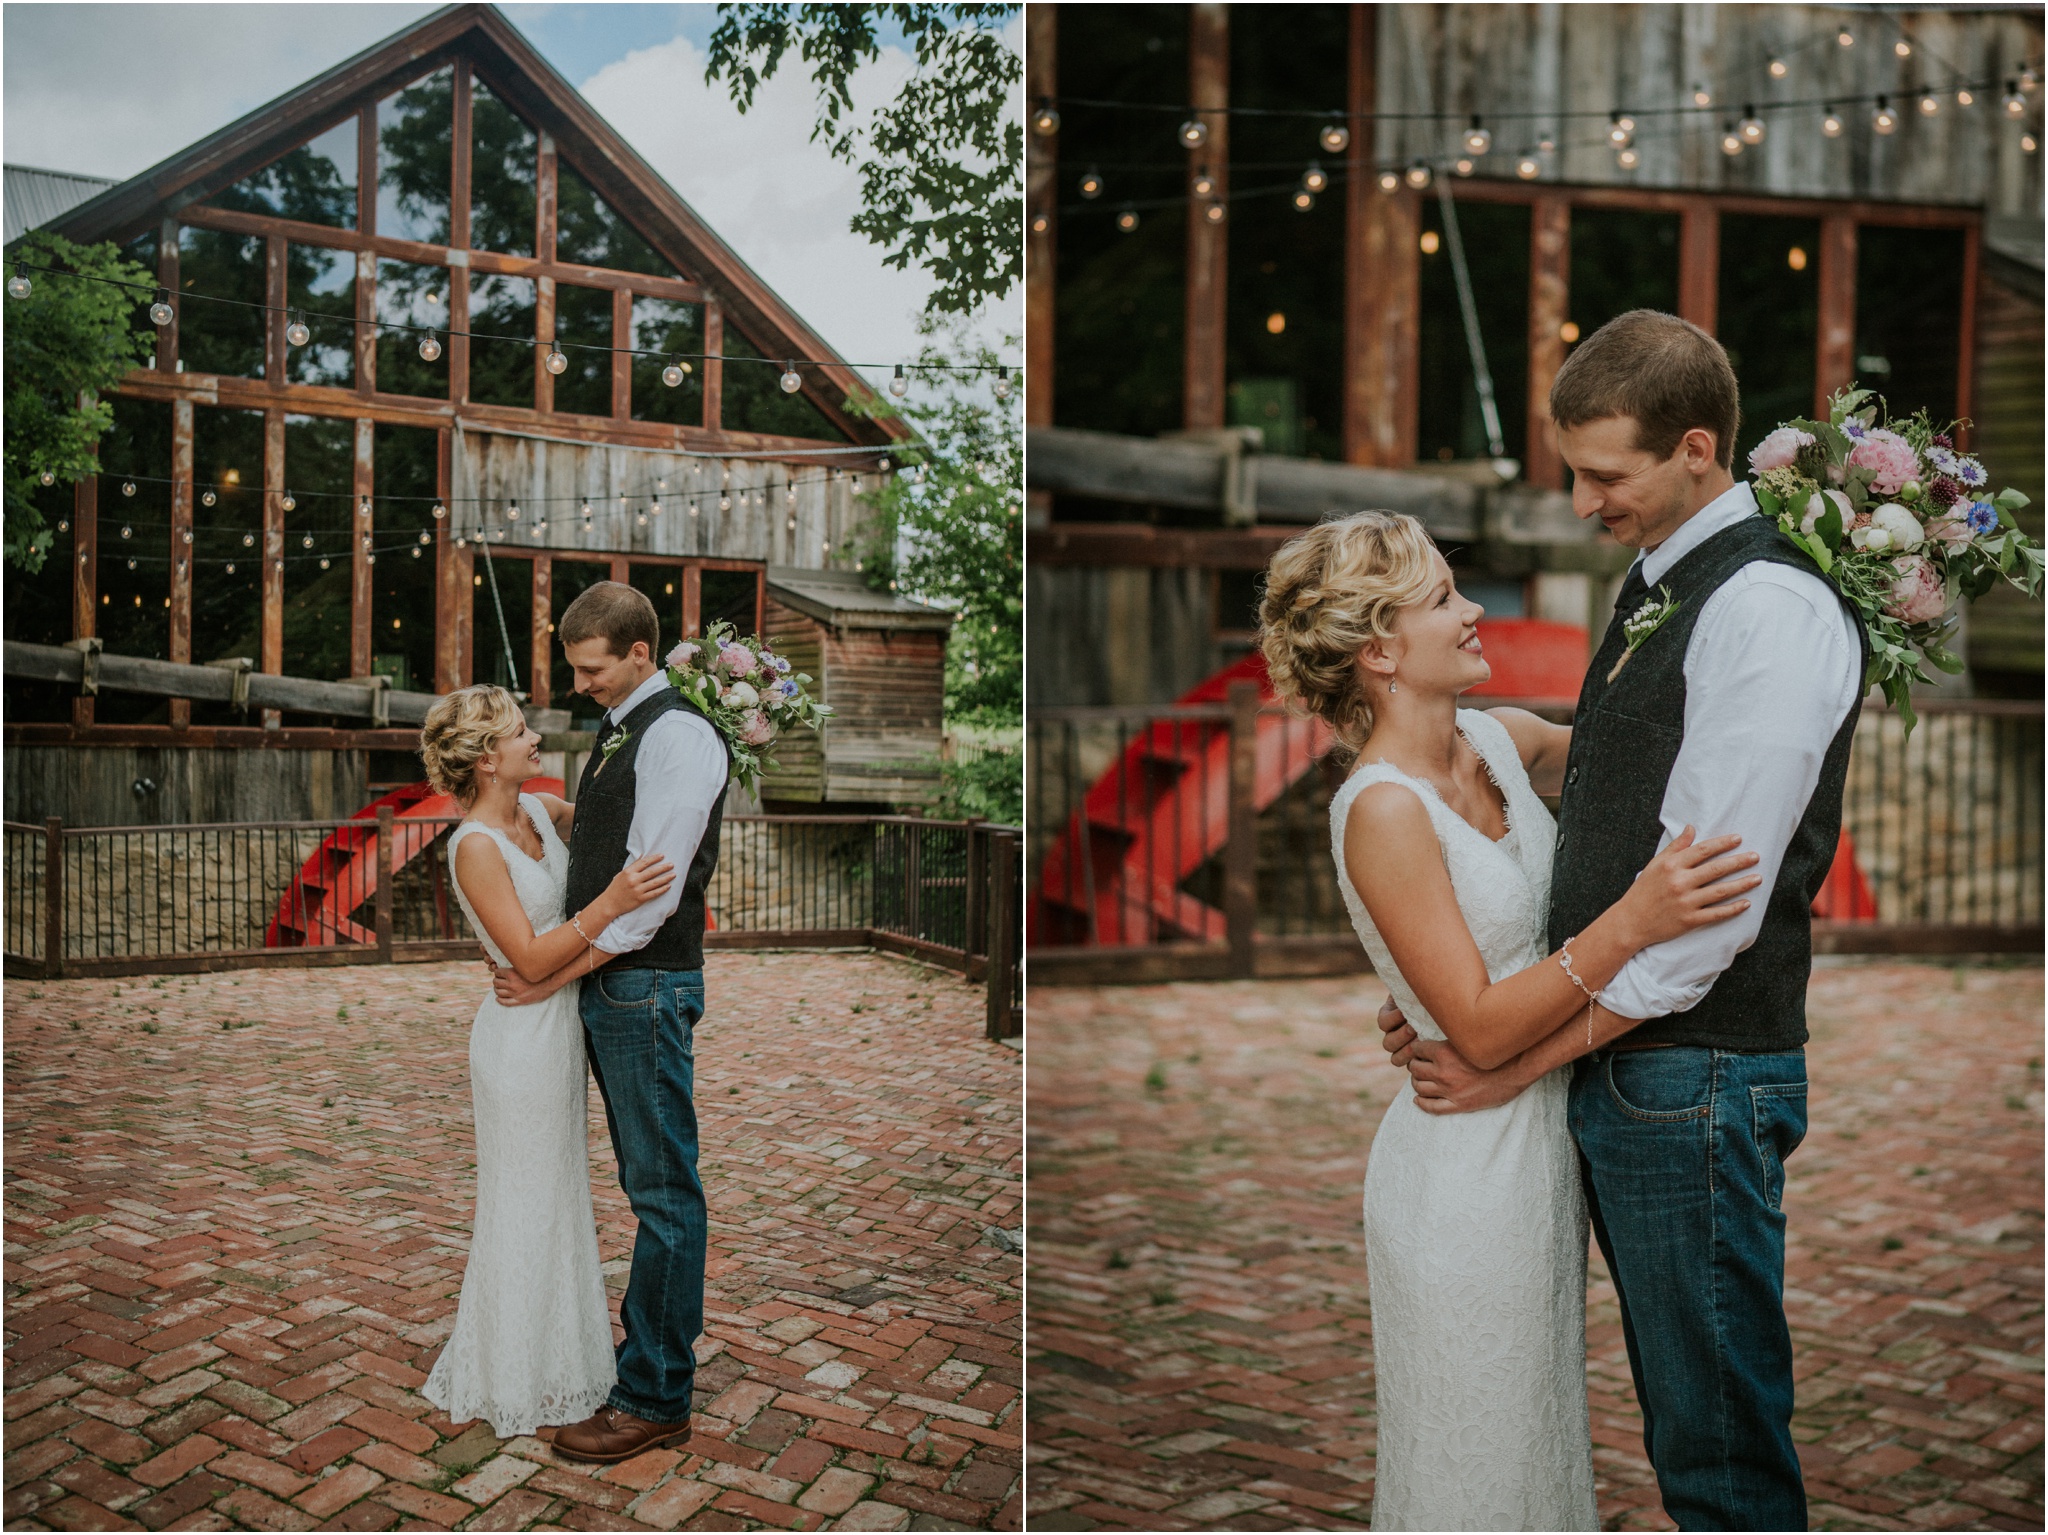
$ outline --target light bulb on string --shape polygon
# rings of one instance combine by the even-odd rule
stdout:
[[[121,489],[122,493],[125,497],[133,497],[137,492],[137,488],[134,480],[127,480],[123,482]]]
[[[203,505],[210,508],[216,504],[217,498],[216,494],[211,488],[202,493],[201,500]]]
[[[903,365],[897,364],[888,386],[891,395],[900,399],[906,397],[908,390],[908,382]]]
[[[431,363],[437,361],[442,352],[441,344],[433,334],[429,333],[420,340],[418,347],[418,354],[422,360]]]
[[[997,399],[1006,401],[1011,395],[1013,388],[1007,367],[998,367],[997,376],[994,386],[994,392]],[[855,489],[858,489],[857,476]]]
[[[1821,130],[1824,136],[1831,139],[1839,137],[1843,133],[1844,125],[1841,117],[1830,104],[1825,109],[1821,124]]]
[[[1902,38],[1894,44],[1894,52],[1897,57],[1903,59],[1911,56],[1913,50],[1910,42]]]
[[[189,545],[193,542],[193,531],[189,528],[182,531],[182,543]]]
[[[242,543],[244,547],[252,547],[254,543],[254,537],[252,533],[245,532],[242,536]]]
[[[234,561],[227,561],[224,567],[226,573],[231,574],[235,573],[236,567]]]
[[[133,558],[129,558],[126,563],[128,569],[133,572],[137,567],[137,561]]]
[[[1392,193],[1397,191],[1401,184],[1401,178],[1398,172],[1390,170],[1379,173],[1378,183],[1381,190],[1386,193]]]
[[[553,375],[561,375],[566,369],[568,360],[560,350],[552,346],[545,359],[545,366],[548,372]]]
[[[1967,88],[1959,88],[1956,93],[1956,104],[1960,107],[1968,107],[1974,104],[1974,94]]]
[[[7,284],[8,295],[15,299],[27,299],[33,290],[32,282],[21,267],[17,266]]]
[[[57,526],[57,531],[61,533],[68,532],[70,525],[68,519],[59,519]]]
[[[306,345],[310,338],[310,332],[301,316],[293,315],[288,323],[285,334],[289,345],[296,347]]]
[[[793,394],[801,388],[802,380],[793,363],[786,363],[784,372],[780,375],[779,383],[783,392]]]
[[[1050,218],[1042,212],[1035,215],[1032,220],[1031,229],[1034,234],[1042,235],[1047,233],[1050,228]]]
[[[1462,145],[1466,152],[1474,156],[1484,155],[1490,150],[1493,137],[1491,131],[1484,126],[1480,115],[1475,113],[1471,117],[1470,122],[1462,137]]]
[[[331,561],[328,557],[322,556],[318,562],[320,570],[326,570],[330,568]]]
[[[1104,188],[1104,182],[1099,170],[1091,166],[1082,176],[1079,183],[1079,192],[1081,197],[1088,200],[1099,198]]]
[[[297,502],[288,489],[281,498],[280,506],[283,511],[289,512],[295,510]]]
[[[1460,157],[1452,163],[1452,169],[1455,174],[1461,177],[1468,177],[1472,175],[1476,167],[1476,162],[1467,157]],[[1296,206],[1300,206],[1298,199]]]
[[[1837,32],[1836,41],[1840,47],[1847,48],[1853,46],[1854,40],[1853,34],[1848,28],[1844,27]]]
[[[2024,116],[2027,104],[2024,95],[2019,91],[2016,81],[2007,80],[2005,84],[2005,93],[2002,103],[2006,116],[2017,118]]]
[[[55,481],[54,473],[48,470],[45,470],[40,473],[39,478],[40,483],[45,487],[53,485]]]
[[[422,531],[419,536],[418,541],[421,545],[427,545],[431,543],[432,535],[428,532]],[[310,540],[307,546],[310,547]]]
[[[1887,96],[1881,94],[1877,96],[1872,122],[1873,130],[1880,135],[1889,135],[1895,131],[1899,120],[1896,111],[1889,105]]]
[[[437,501],[432,509],[432,516],[437,520],[444,520],[447,516],[447,511],[445,505]]]
[[[1744,141],[1733,123],[1724,123],[1720,146],[1723,154],[1731,158],[1740,156],[1745,146]]]
[[[175,312],[169,301],[169,290],[159,287],[156,291],[155,298],[148,311],[152,323],[159,327],[169,325],[175,317]]]
[[[1318,142],[1324,151],[1333,155],[1342,153],[1350,146],[1351,136],[1349,128],[1341,122],[1332,122],[1323,126],[1318,135]]]
[[[1784,79],[1789,72],[1788,66],[1783,59],[1774,57],[1769,61],[1768,72],[1773,79]]]
[[[1032,115],[1032,125],[1034,133],[1040,137],[1051,137],[1058,132],[1061,121],[1060,113],[1046,100],[1041,100]]]
[[[1745,105],[1744,115],[1738,126],[1738,131],[1745,145],[1753,147],[1762,143],[1766,136],[1766,126],[1753,105]]]
[[[639,512],[636,516],[637,525],[644,527],[648,522],[648,515],[644,512]]]
[[[2031,132],[2022,134],[2020,144],[2024,153],[2033,154],[2038,146],[2035,136]]]
[[[1537,148],[1540,153],[1547,154],[1554,152],[1556,148],[1555,138],[1547,132],[1538,140]]]
[[[520,509],[515,499],[509,503],[506,514],[507,520],[515,521],[519,519],[520,515]]]
[[[1610,146],[1616,149],[1626,148],[1632,141],[1636,125],[1634,118],[1617,109],[1611,116],[1607,135]]]
[[[1526,153],[1518,158],[1516,166],[1516,173],[1519,178],[1525,180],[1534,180],[1541,174],[1541,163],[1535,155]]]
[[[1433,174],[1427,162],[1417,159],[1410,165],[1405,174],[1405,179],[1409,187],[1418,190],[1426,189],[1433,181]]]
[[[671,388],[679,387],[685,375],[692,371],[691,365],[686,361],[676,360],[671,362],[662,370],[661,377],[664,385]]]
[[[1133,208],[1127,207],[1119,211],[1115,221],[1116,227],[1120,232],[1128,234],[1136,230],[1139,226],[1140,220],[1138,212]]]
[[[1190,150],[1199,149],[1207,143],[1209,136],[1209,129],[1207,124],[1198,118],[1190,118],[1181,123],[1177,131],[1177,136],[1183,148]]]
[[[1227,214],[1223,204],[1219,202],[1209,202],[1204,209],[1204,218],[1211,223],[1221,223]]]
[[[414,559],[418,559],[422,558],[422,551],[419,547],[415,547],[411,550],[411,554]]]
[[[731,500],[729,495],[721,495],[718,504],[718,508],[722,513],[731,511]]]
[[[650,516],[658,517],[661,513],[661,506],[658,499],[655,499],[650,502],[649,512]]]
[[[1696,84],[1693,89],[1692,96],[1693,105],[1698,108],[1705,108],[1712,105],[1712,94],[1704,84]]]
[[[1940,102],[1932,92],[1922,93],[1918,101],[1918,110],[1924,117],[1932,117],[1940,111]]]
[[[376,553],[372,552],[366,555],[365,562],[367,565],[374,566],[377,561]]]
[[[1627,147],[1620,150],[1617,155],[1617,165],[1624,170],[1635,170],[1640,164],[1640,154],[1634,147]]]
[[[1302,185],[1305,190],[1318,194],[1326,190],[1329,184],[1329,177],[1317,162],[1311,162],[1302,178]]]
[[[1292,195],[1292,202],[1297,211],[1304,212],[1312,210],[1315,204],[1315,196],[1305,189],[1299,189]]]
[[[2041,79],[2040,70],[2030,62],[2022,64],[2019,74],[2019,82],[2023,91],[2030,92],[2039,86]]]

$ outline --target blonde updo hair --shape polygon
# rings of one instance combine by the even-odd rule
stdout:
[[[438,792],[449,795],[465,806],[474,800],[478,787],[476,779],[478,762],[500,742],[524,728],[524,717],[514,697],[502,687],[480,683],[442,696],[429,710],[421,734],[421,753],[429,781]]]
[[[1374,509],[1327,521],[1285,544],[1269,563],[1260,611],[1260,645],[1278,696],[1295,699],[1330,726],[1340,742],[1354,753],[1363,748],[1374,726],[1374,704],[1357,667],[1358,654],[1369,641],[1390,639],[1398,610],[1420,601],[1434,587],[1433,544],[1417,518]]]

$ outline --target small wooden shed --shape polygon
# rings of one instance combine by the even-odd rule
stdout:
[[[776,750],[777,768],[761,782],[762,800],[842,807],[918,804],[936,789],[943,740],[944,672],[953,614],[868,585],[861,573],[770,565],[767,572],[763,637],[816,680],[815,693],[836,712],[815,735],[803,730],[785,735]]]

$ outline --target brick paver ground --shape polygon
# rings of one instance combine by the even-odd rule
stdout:
[[[1369,980],[1033,990],[1030,1077],[1029,1528],[1357,1529],[1370,1517],[1376,1427],[1359,1197],[1370,1135],[1399,1084],[1370,1018],[1383,993]],[[1789,1296],[1800,1388],[1795,1423],[1816,1528],[2042,1529],[2041,971],[1884,962],[1821,968],[1811,986],[1811,1131],[1789,1168]],[[1595,1254],[1590,1293],[1589,1378],[1602,1526],[1668,1529],[1646,1461],[1612,1288]]]
[[[1018,1053],[981,1039],[982,992],[959,978],[879,955],[712,955],[695,1067],[713,1230],[696,1434],[682,1453],[658,1451],[608,1470],[556,1461],[543,1436],[499,1442],[483,1424],[454,1425],[417,1395],[454,1317],[474,1191],[465,1055],[481,967],[448,965],[9,985],[6,997],[6,1529],[1015,1529],[1020,1511],[1019,1261],[1006,1237],[1020,1222]],[[633,1231],[592,1090],[592,1159],[602,1252],[616,1305]]]

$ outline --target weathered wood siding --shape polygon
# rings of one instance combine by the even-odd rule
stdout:
[[[1979,293],[1974,446],[1979,450],[1995,485],[2011,485],[2029,496],[2033,503],[2018,514],[2022,528],[2037,538],[2043,536],[2044,456],[2042,356],[2044,341],[2041,275],[2004,262],[1987,264]],[[2040,605],[2003,584],[1971,605],[1968,616],[1968,659],[1973,667],[2040,674],[2043,666],[2043,619]]]
[[[456,534],[472,534],[485,525],[495,540],[510,526],[506,546],[612,554],[653,554],[754,560],[817,569],[851,561],[850,540],[866,513],[854,497],[852,474],[833,476],[824,464],[690,458],[623,447],[579,445],[531,437],[457,431],[453,459],[451,526]],[[640,524],[651,494],[661,500],[662,512]],[[520,519],[508,525],[503,514],[512,501],[520,507]],[[586,531],[579,505],[586,496],[593,511]],[[549,526],[539,537],[532,530],[543,513]],[[797,493],[793,513],[786,492],[793,481]],[[721,492],[731,504],[720,511]]]
[[[2041,161],[2020,147],[2021,126],[2003,115],[1998,96],[2020,60],[2042,58],[2042,22],[2039,8],[1980,11],[1758,4],[1619,5],[1587,4],[1427,5],[1378,6],[1377,106],[1384,113],[1448,111],[1446,122],[1383,120],[1378,126],[1380,161],[1451,157],[1467,113],[1483,113],[1494,130],[1493,151],[1480,162],[1480,175],[1513,176],[1515,160],[1550,130],[1558,148],[1544,158],[1544,180],[1601,185],[1836,197],[1981,207],[1992,213],[2038,213],[2041,208]],[[1744,105],[1866,97],[1888,92],[1903,121],[1889,138],[1873,134],[1866,99],[1837,140],[1822,136],[1818,105],[1766,114],[1767,140],[1731,160],[1718,149],[1722,123],[1740,116]],[[1640,167],[1623,172],[1605,140],[1606,115],[1619,107],[1637,113]],[[1711,89],[1713,108],[1677,118],[1647,116],[1647,110],[1689,104],[1696,82]],[[1964,109],[1953,101],[1957,78],[2001,82]],[[1945,93],[1939,113],[1924,119],[1913,106],[1922,85]],[[1789,65],[1782,80],[1767,73],[1774,56]],[[1835,38],[1845,26],[1856,40],[1846,49]],[[1903,36],[1913,51],[1902,59],[1893,49]],[[2038,133],[2038,97],[2028,116]]]
[[[1163,703],[1178,697],[1244,651],[1220,645],[1215,636],[1210,572],[1203,569],[1027,565],[1026,679],[1027,707]]]
[[[761,798],[817,804],[826,798],[824,751],[820,733],[799,729],[787,732],[776,742],[776,769],[761,780]],[[765,601],[764,637],[778,653],[791,660],[795,671],[812,675],[818,696],[824,697],[825,685],[822,634],[820,623],[769,596]],[[830,720],[820,730],[830,730]]]
[[[352,815],[370,800],[366,754],[359,751],[169,747],[9,746],[4,751],[5,819],[36,823],[55,815],[70,825],[89,826],[342,819]],[[138,796],[134,786],[145,779],[156,788]]]
[[[836,714],[825,726],[824,752],[829,798],[836,801],[918,802],[936,785],[943,735],[945,633],[939,631],[846,627],[823,634],[825,696]]]

